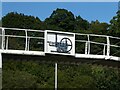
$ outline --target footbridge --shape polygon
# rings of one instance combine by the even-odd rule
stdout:
[[[50,60],[56,59],[60,61],[63,59],[69,61],[79,60],[80,62],[81,57],[83,60],[90,59],[88,60],[94,59],[95,60],[112,61],[119,62],[120,60],[120,38],[118,37],[108,36],[104,35],[86,34],[78,33],[64,32],[52,30],[38,30],[26,29],[12,28],[0,27],[0,68],[2,68],[2,56],[4,57],[8,57],[12,56],[16,58],[22,58],[29,59],[33,57],[36,58],[42,58],[39,60],[41,60],[45,59],[47,63]],[[55,90],[57,90],[57,61],[55,61]],[[50,58],[49,59],[49,60],[46,59]]]
[[[50,30],[36,30],[28,29],[10,28],[0,27],[0,55],[1,61],[0,59],[1,66],[2,68],[2,53],[8,54],[12,54],[29,55],[33,55],[46,56],[46,54],[59,55],[66,55],[71,56],[77,58],[87,58],[94,59],[111,60],[120,61],[120,38],[118,37],[108,36],[104,35],[88,34],[77,33],[65,32]]]
[[[120,61],[120,39],[119,37],[115,37],[103,35],[87,34],[75,33],[65,32],[50,30],[34,30],[28,29],[10,28],[0,27],[0,53],[14,54],[31,55],[36,55],[45,56],[47,53],[52,54],[68,55],[72,56],[76,58],[85,58],[111,60]]]

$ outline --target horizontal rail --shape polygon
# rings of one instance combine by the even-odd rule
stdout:
[[[76,40],[74,41],[81,42],[89,42],[86,40]]]
[[[45,32],[45,30],[39,30],[27,29],[14,28],[12,28],[0,27],[0,29],[4,28],[2,29],[7,29],[11,30],[9,29],[16,30],[21,30],[25,31],[25,30],[29,31],[38,32]],[[90,34],[85,34],[79,33],[75,33],[75,35],[87,35],[92,36],[103,37],[107,37],[107,36],[111,38],[120,39],[119,37],[115,37],[106,35],[102,35]]]
[[[83,35],[87,36],[87,35],[91,36],[102,37],[106,38],[107,37],[116,39],[120,39],[119,37],[115,37],[106,35],[102,35],[90,34],[85,34],[79,33],[75,33],[75,35]]]
[[[6,37],[13,37],[22,38],[26,38],[26,36],[22,36],[12,35],[3,35]],[[40,39],[45,39],[42,37],[33,37],[27,36],[27,38],[31,38]],[[2,36],[1,34],[0,36]]]
[[[10,28],[0,27],[1,30],[2,28],[6,30],[20,30],[25,31],[25,30],[29,31],[38,32],[44,32],[44,30],[36,30],[30,29],[26,29],[14,28]]]
[[[39,51],[30,51],[18,50],[0,50],[1,53],[13,54],[17,54],[30,55],[38,55],[45,56],[45,52]]]
[[[89,42],[95,44],[102,45],[106,45],[107,47],[107,44],[103,43],[96,42],[84,40],[76,40],[74,41],[81,42],[86,42],[84,43]],[[109,46],[115,47],[119,47],[120,49],[120,46],[116,45],[111,45]]]
[[[112,56],[100,55],[95,55],[91,54],[89,55],[81,54],[77,54],[76,52],[75,57],[78,58],[87,58],[96,59],[100,59],[111,60],[120,61],[120,57]]]
[[[110,38],[119,39],[120,41],[120,38],[118,37],[109,36]]]

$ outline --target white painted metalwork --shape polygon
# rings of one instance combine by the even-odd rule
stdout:
[[[94,59],[111,60],[120,61],[120,55],[116,56],[120,51],[120,39],[119,37],[115,37],[103,35],[88,34],[74,33],[67,32],[63,32],[48,30],[34,30],[28,29],[10,28],[0,27],[1,32],[0,35],[0,42],[1,46],[0,51],[0,68],[2,68],[2,53],[11,54],[31,55],[33,55],[45,56],[46,53],[55,54],[66,55],[70,55],[75,57],[76,58],[87,58]],[[23,48],[25,49],[13,49],[9,48],[9,43],[14,43],[10,41],[10,38],[16,38],[23,39],[25,45],[23,45]],[[43,40],[43,49],[41,50],[36,50],[38,49],[32,50],[31,51],[31,42],[33,38],[35,40],[32,43],[36,40]],[[24,35],[18,35],[6,34],[7,30],[11,30],[12,33],[12,30],[20,31],[24,31]],[[98,45],[102,46],[101,51],[95,52],[97,53],[92,53],[92,50],[95,50],[91,48],[92,46],[92,44],[97,45]],[[94,37],[105,38],[106,42],[102,42],[91,40],[91,37]],[[28,32],[32,32],[43,33],[44,36],[30,36],[29,37]],[[55,63],[55,90],[57,90],[57,63]],[[83,49],[84,53],[80,52],[78,52],[76,51],[80,49],[78,47],[81,47],[81,44],[79,44],[79,46],[76,45],[77,42],[81,43],[85,44],[84,45]],[[80,39],[74,39],[78,36],[86,36],[87,38],[88,39],[84,39],[78,38]],[[117,44],[111,44],[110,40],[113,39],[117,40],[119,41],[115,43]],[[113,53],[111,53],[111,48],[114,47],[117,51]],[[49,47],[48,45],[49,39],[52,45],[52,47]],[[67,50],[69,46],[73,46],[71,47],[73,48],[68,51],[64,51]],[[59,34],[55,43],[55,35],[58,36],[55,34]],[[55,52],[56,53],[54,53],[49,50],[55,50]],[[64,40],[61,44],[61,40],[64,39],[65,37],[65,42]],[[71,43],[68,43],[70,39]],[[58,49],[60,49],[60,51],[56,51]],[[76,47],[78,48],[76,49],[75,49]],[[19,42],[18,40],[17,42]],[[49,34],[50,33],[52,34]],[[73,45],[70,45],[71,44]],[[64,49],[65,47],[65,50]]]
[[[27,29],[25,31],[26,39],[25,50],[26,52],[28,48],[28,40]]]
[[[55,90],[57,90],[57,75],[58,77],[57,72],[57,63],[55,63]]]
[[[6,51],[8,48],[8,38],[7,36],[6,45]]]
[[[90,53],[90,39],[89,35],[87,35],[88,39],[88,56]]]
[[[75,54],[75,34],[74,33],[64,32],[60,32],[56,31],[46,30],[45,33],[46,33],[45,37],[46,35],[45,39],[46,41],[45,42],[46,48],[45,46],[46,53],[57,54],[66,55],[70,55],[74,56]]]
[[[29,52],[30,46],[29,47],[30,42],[30,38],[28,38],[28,47],[27,49]]]
[[[106,52],[105,53],[105,49],[106,45],[104,45],[103,54],[104,56]]]
[[[86,42],[85,45],[85,54],[89,54],[87,53],[88,51],[88,42]]]
[[[58,35],[61,37],[59,38],[64,37],[70,38],[72,37],[68,35],[73,35],[74,39],[75,40],[71,39],[72,41],[73,46],[72,49],[73,47],[73,52],[72,56],[75,56],[77,58],[88,58],[103,59],[108,60],[106,59],[120,61],[120,55],[117,54],[120,52],[120,46],[119,42],[120,42],[120,38],[119,37],[115,37],[103,35],[88,34],[74,33],[67,32],[63,32],[48,30],[38,30],[24,29],[14,28],[10,28],[0,27],[2,33],[0,33],[1,40],[0,47],[1,45],[0,52],[3,53],[19,54],[34,55],[43,55],[43,56],[47,53],[48,53],[49,46],[48,48],[47,45],[47,38],[49,38],[47,33],[49,32],[54,33],[58,33],[62,35]],[[9,47],[10,43],[13,43],[10,40],[10,38],[18,38],[25,39],[22,41],[26,41],[24,43],[23,49],[18,50],[17,48],[17,50],[11,49]],[[43,40],[43,49],[41,50],[36,50],[38,49],[33,50],[32,51],[30,47],[32,39],[37,40]],[[11,33],[13,29],[15,31],[23,31],[25,32],[24,35],[14,35],[5,33],[9,30],[11,30]],[[75,49],[76,47],[81,47],[81,44],[79,44],[79,46],[76,45],[76,42],[82,43],[84,44],[83,53],[75,51]],[[92,53],[93,49],[91,48],[95,46],[93,46],[91,45],[96,45],[96,46],[99,45],[103,48],[100,49],[102,50],[95,53]],[[29,37],[28,32],[32,32],[43,33],[43,37],[41,36],[30,36]],[[98,37],[101,38],[105,38],[106,42],[102,42],[91,40],[91,37],[98,38]],[[80,39],[76,39],[74,38],[78,36],[86,36],[87,38],[88,39],[84,39],[78,38]],[[72,54],[64,53],[66,52],[62,53],[58,52],[56,53],[50,53],[53,54],[70,55]],[[118,42],[115,43],[117,44],[113,44],[109,41],[112,39],[118,40]],[[111,51],[111,48],[115,48],[117,51],[116,50],[113,54]],[[63,35],[61,34],[65,34],[65,36]],[[59,44],[59,42],[56,43]],[[65,44],[63,43],[62,43],[63,45]],[[18,40],[17,42],[19,42]],[[57,46],[56,48],[58,48]]]
[[[110,43],[109,36],[107,36],[107,56],[111,55],[110,54]]]
[[[2,67],[2,53],[0,51],[0,70]]]

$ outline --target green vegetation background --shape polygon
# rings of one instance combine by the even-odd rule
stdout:
[[[20,13],[20,14],[16,12],[11,12],[4,16],[1,21],[3,27],[22,28],[42,30],[49,29],[63,31],[71,32],[86,33],[99,34],[103,34],[115,36],[120,37],[120,11],[118,11],[114,17],[110,20],[110,24],[109,24],[105,22],[99,22],[98,20],[89,22],[81,17],[82,16],[74,16],[73,13],[67,10],[63,9],[56,9],[50,16],[43,21],[41,21],[38,17],[30,16],[25,15]],[[120,90],[120,73],[119,69],[117,69],[106,67],[94,65],[84,64],[76,65],[72,65],[58,64],[58,88],[86,88],[99,90],[103,89]],[[12,60],[12,58],[5,61],[3,61],[3,89],[10,88],[54,88],[54,64],[45,64],[38,62],[33,61],[35,60],[25,61]],[[12,45],[11,43],[10,48],[14,47],[15,48],[22,48],[21,44],[16,43],[19,42],[23,43],[22,40],[15,39],[11,39]],[[81,52],[83,51],[83,46],[79,47],[80,44],[77,44],[76,49],[77,50]],[[8,31],[9,34],[17,34],[21,35],[24,33],[20,32],[14,32]],[[34,47],[39,48],[39,45],[36,45],[34,40],[31,47],[34,49]],[[101,47],[95,47],[95,51],[96,50],[101,50]],[[98,41],[104,42],[104,39],[95,39]],[[34,33],[33,32],[32,36],[36,36],[38,34]],[[111,51],[116,52],[115,48]],[[117,42],[113,40],[113,44]],[[96,51],[91,52],[96,53]],[[117,54],[120,55],[120,53]]]
[[[76,65],[72,64],[58,64],[58,88],[73,88],[86,89],[84,88],[95,90],[107,89],[108,90],[120,90],[120,73],[117,68],[112,68],[89,64],[87,64],[83,63],[83,64]],[[39,61],[29,60],[31,61],[22,61],[14,60],[10,59],[3,62],[3,89],[10,88],[30,88],[28,89],[35,88],[49,88],[53,89],[54,87],[54,66],[55,68],[54,64],[42,63]]]

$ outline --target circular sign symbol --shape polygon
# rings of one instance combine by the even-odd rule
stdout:
[[[72,41],[68,38],[62,38],[57,48],[57,51],[61,53],[69,53],[67,52],[71,51],[72,47]]]

